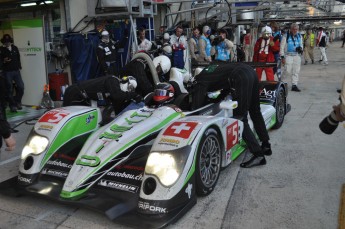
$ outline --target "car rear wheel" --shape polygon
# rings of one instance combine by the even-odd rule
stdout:
[[[276,103],[276,107],[275,105],[276,111],[276,122],[274,126],[273,125],[273,129],[277,129],[281,127],[284,121],[286,110],[285,112],[286,106],[285,93],[283,88],[281,87],[280,87],[277,92]]]
[[[202,137],[199,145],[197,154],[196,177],[196,192],[198,195],[205,196],[212,192],[218,180],[220,172],[221,166],[221,158],[222,146],[218,132],[213,128],[208,128],[204,133],[203,137]]]

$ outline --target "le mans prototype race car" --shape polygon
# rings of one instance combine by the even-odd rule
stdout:
[[[198,110],[192,111],[181,110],[175,103],[156,108],[146,107],[128,111],[118,116],[111,122],[104,126],[99,126],[102,118],[99,108],[75,106],[53,109],[44,114],[35,125],[30,134],[23,150],[18,176],[1,184],[2,188],[11,186],[22,192],[49,197],[62,202],[92,208],[104,212],[111,220],[136,227],[157,228],[165,226],[177,220],[196,203],[196,195],[204,196],[210,194],[217,184],[221,169],[227,166],[241,154],[246,148],[242,138],[243,123],[239,120],[232,118],[232,109],[236,108],[237,102],[229,100],[211,102]],[[261,82],[261,109],[267,128],[280,127],[289,108],[287,101],[287,85],[281,82]],[[250,127],[254,126],[249,119]]]

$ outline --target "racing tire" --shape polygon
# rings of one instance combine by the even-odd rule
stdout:
[[[278,91],[277,92],[275,107],[276,111],[276,122],[272,128],[275,129],[277,129],[281,127],[284,121],[285,116],[286,112],[286,105],[285,92],[283,88],[284,87],[279,87]]]
[[[200,196],[205,196],[210,194],[213,190],[217,183],[219,176],[221,168],[221,161],[222,143],[220,139],[219,134],[215,129],[211,127],[205,131],[202,137],[198,147],[196,163],[196,193]]]

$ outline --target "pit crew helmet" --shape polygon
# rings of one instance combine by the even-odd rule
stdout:
[[[137,82],[135,78],[132,76],[122,76],[120,79],[120,87],[122,91],[127,92],[134,92],[137,86]]]
[[[102,30],[101,37],[102,41],[106,43],[108,43],[110,39],[109,32],[105,30],[103,32]]]
[[[154,91],[153,100],[156,105],[160,105],[171,102],[173,100],[175,91],[173,86],[169,83],[163,82],[165,83],[158,83]]]
[[[170,60],[167,56],[161,55],[157,57],[156,56],[153,60],[153,63],[156,69],[158,75],[166,74],[170,69],[171,68],[171,64]]]

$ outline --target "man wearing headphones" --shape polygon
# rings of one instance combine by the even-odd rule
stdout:
[[[18,48],[13,43],[12,37],[8,34],[4,34],[3,38],[1,40],[3,47],[1,47],[1,56],[0,60],[3,64],[3,72],[6,84],[7,93],[7,97],[11,112],[17,112],[17,109],[20,110],[23,108],[21,103],[24,92],[24,83],[21,76],[20,71],[22,68],[20,58],[20,54]],[[16,94],[17,95],[13,96],[13,81],[16,85]]]
[[[211,49],[212,47],[210,42],[209,37],[211,34],[211,29],[209,26],[205,25],[203,28],[203,34],[200,36],[198,44],[199,44],[199,60],[202,61],[212,62],[211,55]]]

